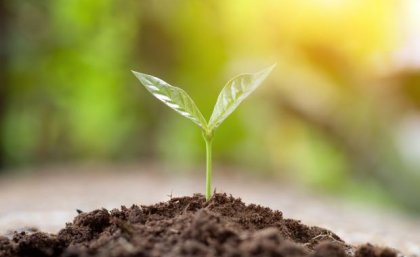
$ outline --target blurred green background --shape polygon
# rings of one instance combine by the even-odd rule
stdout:
[[[2,0],[0,7],[0,167],[4,171],[55,163],[112,162],[158,162],[176,172],[204,167],[204,147],[199,129],[152,97],[131,74],[130,69],[152,74],[186,90],[208,118],[218,94],[226,81],[238,73],[254,72],[277,61],[277,67],[265,84],[219,128],[214,144],[214,158],[219,166],[235,167],[269,177],[274,177],[351,199],[368,201],[420,212],[420,3],[415,0],[394,1],[390,0],[305,0],[283,1],[269,0],[247,1],[128,0],[124,1],[96,0],[85,1],[79,0]]]

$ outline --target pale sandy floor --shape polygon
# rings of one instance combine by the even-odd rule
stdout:
[[[30,226],[36,227],[43,231],[56,232],[76,215],[76,209],[87,211],[102,207],[111,209],[117,208],[121,205],[142,204],[150,204],[169,199],[169,195],[178,196],[190,195],[203,190],[204,182],[200,176],[182,175],[176,176],[169,174],[153,172],[157,167],[142,168],[138,165],[131,166],[102,166],[55,168],[49,168],[45,171],[31,176],[14,176],[0,177],[0,235],[9,231]],[[335,232],[347,242],[354,244],[369,242],[379,245],[385,245],[402,250],[405,255],[420,255],[420,220],[387,210],[374,209],[359,205],[345,203],[336,199],[323,196],[315,195],[305,190],[283,185],[278,182],[270,182],[237,175],[216,175],[214,184],[219,192],[227,192],[241,198],[248,203],[255,203],[283,211],[284,217],[299,219],[305,224],[321,226],[330,229]]]

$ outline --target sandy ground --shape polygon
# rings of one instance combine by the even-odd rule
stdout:
[[[157,169],[151,166],[143,167],[134,165],[132,166],[103,166],[46,168],[42,172],[32,173],[36,175],[4,176],[0,177],[0,235],[27,227],[36,227],[43,231],[56,232],[76,215],[76,209],[87,211],[103,207],[110,209],[135,204],[151,204],[169,199],[170,195],[177,196],[191,195],[204,189],[203,177],[187,175],[176,176],[152,171]],[[335,232],[347,242],[357,245],[366,242],[393,247],[401,250],[405,255],[420,256],[420,218],[409,217],[401,213],[343,202],[338,199],[317,195],[306,190],[281,184],[273,181],[269,182],[248,176],[216,174],[214,184],[219,192],[227,192],[237,197],[241,197],[246,203],[255,203],[283,211],[284,217],[299,219],[305,224],[325,227]]]

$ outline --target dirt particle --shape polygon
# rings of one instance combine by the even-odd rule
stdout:
[[[57,239],[56,235],[51,235],[41,232],[38,232],[28,235],[25,234],[20,236],[16,243],[15,254],[18,256],[44,257],[55,256],[59,255],[61,253],[64,246],[63,242]]]
[[[333,243],[325,241],[316,246],[314,250],[314,252],[311,257],[322,257],[326,256],[333,257],[346,257],[347,255],[345,249],[342,244],[337,243]]]
[[[370,244],[366,244],[361,246],[356,250],[355,255],[355,257],[397,257],[397,252],[389,248],[382,248],[376,247]]]
[[[106,209],[103,209],[99,210],[95,210],[91,212],[87,213],[81,213],[75,218],[73,223],[77,226],[86,227],[90,228],[94,233],[98,233],[102,232],[105,227],[109,226],[110,215],[108,211]]]

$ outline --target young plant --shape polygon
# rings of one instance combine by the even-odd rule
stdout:
[[[273,69],[275,64],[263,70],[250,74],[242,74],[235,77],[229,81],[227,83],[219,95],[212,114],[209,121],[207,122],[192,99],[185,91],[180,88],[172,86],[157,77],[133,71],[134,74],[151,94],[168,106],[183,116],[189,119],[201,128],[203,137],[206,145],[206,189],[205,196],[208,201],[212,195],[212,142],[215,130],[239,105],[247,97],[260,85]]]

